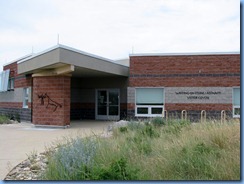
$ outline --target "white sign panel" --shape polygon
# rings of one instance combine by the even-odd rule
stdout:
[[[166,88],[165,89],[165,102],[168,103],[198,103],[202,104],[206,103],[211,104],[216,104],[220,103],[225,104],[231,104],[232,102],[232,88],[230,87],[168,87]]]

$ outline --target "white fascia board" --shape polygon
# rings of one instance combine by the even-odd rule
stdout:
[[[28,60],[36,57],[51,51],[56,49],[59,48],[65,49],[71,51],[84,55],[98,59],[112,63],[119,65],[124,66],[124,65],[117,63],[116,64],[113,60],[109,59],[99,56],[89,53],[83,51],[67,46],[59,44],[57,45],[52,47],[41,52],[35,54],[28,58],[22,60],[18,62],[18,64],[24,62]]]
[[[18,62],[18,64],[26,61],[27,60],[31,59],[46,53],[56,49],[59,48],[59,45],[56,45],[52,47],[38,53],[34,54],[32,54],[32,56],[22,60]]]
[[[128,67],[128,66],[118,63],[117,63],[113,60],[99,56],[89,53],[83,51],[67,46],[63,45],[59,45],[59,47],[64,49],[78,53],[84,55],[97,59],[98,59],[111,63],[122,66]]]
[[[65,49],[75,52],[85,55],[91,57],[98,59],[107,61],[112,62],[113,62],[113,60],[99,56],[89,53],[76,49],[68,46],[63,45],[59,45],[59,47]]]
[[[32,56],[34,54],[29,54],[24,56],[23,56],[19,58],[9,62],[3,65],[4,66],[6,66],[16,62],[20,62],[20,61],[28,58]]]
[[[192,53],[141,53],[133,54],[129,54],[129,56],[184,56],[199,55],[225,55],[240,54],[240,52],[196,52]]]

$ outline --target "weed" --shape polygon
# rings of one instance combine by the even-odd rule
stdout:
[[[183,128],[188,127],[186,126],[190,125],[190,122],[185,120],[180,120],[178,119],[172,120],[172,119],[167,122],[167,124],[168,125],[163,128],[163,132],[171,134],[179,134]]]
[[[34,150],[29,153],[31,154],[27,154],[27,157],[31,163],[34,163],[37,156],[37,152],[38,151]]]
[[[144,126],[144,128],[140,131],[142,135],[147,136],[152,138],[155,137],[159,137],[160,136],[158,132],[156,130],[152,125],[148,124],[149,125]]]
[[[99,180],[133,180],[137,179],[136,174],[137,174],[137,170],[134,170],[129,168],[127,163],[127,159],[123,158],[119,158],[119,159],[112,161],[108,167],[102,168],[97,168],[97,170],[95,170],[94,176],[96,176],[92,179]]]
[[[160,117],[156,117],[152,119],[151,122],[154,126],[161,126],[166,124],[166,120],[164,118]]]
[[[215,134],[211,136],[211,142],[216,146],[221,149],[225,148],[226,147],[227,137],[223,134]]]
[[[127,127],[119,127],[119,131],[123,133],[128,132],[128,131]]]
[[[76,179],[87,179],[90,168],[92,168],[93,164],[93,157],[95,156],[96,152],[96,148],[97,146],[95,141],[91,139],[84,139],[78,138],[80,139],[73,139],[61,147],[60,146],[57,150],[49,160],[50,166],[46,173],[44,174],[44,178],[56,178],[54,179],[62,178],[63,180]],[[55,169],[53,168],[56,167]]]
[[[176,158],[172,164],[172,170],[175,170],[176,173],[179,173],[181,178],[183,178],[183,177],[187,180],[211,179],[213,179],[213,177],[211,163],[212,158],[214,155],[210,154],[215,151],[203,143],[199,143],[193,146],[189,145],[190,146],[184,146],[180,152],[176,155]]]
[[[127,126],[129,130],[136,131],[142,129],[144,127],[144,123],[143,122],[131,121],[127,124],[129,125]]]
[[[8,117],[4,115],[0,115],[0,124],[8,124],[9,122],[9,118]]]

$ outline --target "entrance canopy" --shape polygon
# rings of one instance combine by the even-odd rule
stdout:
[[[69,47],[60,44],[53,47],[42,52],[25,59],[18,62],[18,74],[32,74],[35,76],[45,76],[64,75],[68,75],[72,74],[72,76],[77,77],[98,77],[115,76],[119,76],[128,77],[129,73],[129,67],[125,65],[116,63],[112,60],[91,54]]]

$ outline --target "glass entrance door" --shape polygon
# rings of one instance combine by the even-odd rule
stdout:
[[[119,114],[120,116],[119,109],[120,111],[119,106],[120,102],[119,101],[119,90],[117,89],[98,89],[96,92],[96,119],[105,120],[119,120]]]

